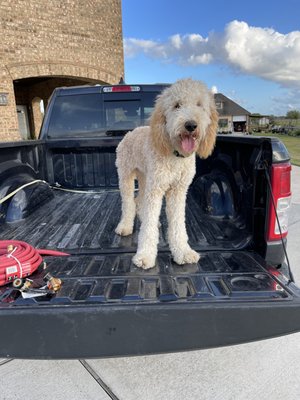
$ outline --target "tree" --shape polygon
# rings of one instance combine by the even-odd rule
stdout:
[[[295,110],[291,110],[287,112],[286,117],[286,118],[291,119],[300,119],[300,111]]]

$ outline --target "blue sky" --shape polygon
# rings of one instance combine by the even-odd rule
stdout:
[[[236,101],[251,112],[266,114],[284,115],[290,109],[300,109],[300,0],[271,1],[255,0],[248,2],[232,0],[205,0],[153,0],[149,1],[137,0],[123,0],[122,4],[125,57],[125,78],[128,83],[174,82],[177,78],[188,77],[203,80],[209,87],[222,93]]]

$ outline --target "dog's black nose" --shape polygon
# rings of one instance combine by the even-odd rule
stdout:
[[[187,121],[184,126],[185,126],[185,129],[189,132],[193,132],[197,127],[197,123],[195,121],[191,120],[189,121]]]

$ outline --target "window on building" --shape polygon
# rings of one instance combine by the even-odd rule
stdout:
[[[219,109],[223,109],[223,102],[221,101],[216,101],[215,105],[216,103],[216,108]]]
[[[223,119],[219,119],[218,124],[220,129],[221,128],[227,128],[228,126],[228,119],[226,118],[221,118]]]

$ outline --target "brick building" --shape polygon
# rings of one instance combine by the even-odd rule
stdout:
[[[70,0],[66,1],[60,0],[16,0],[12,1],[0,0],[0,141],[15,140],[35,138],[39,131],[43,116],[41,111],[47,104],[48,99],[55,87],[96,83],[117,83],[124,74],[121,8],[121,0],[92,0],[86,1]]]

